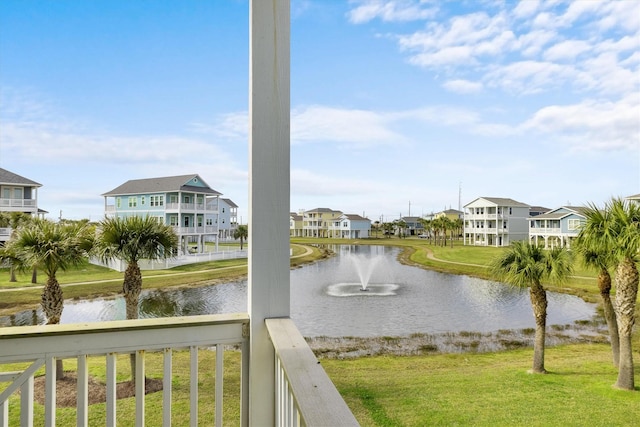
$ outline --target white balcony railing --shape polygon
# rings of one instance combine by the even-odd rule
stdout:
[[[247,313],[232,314],[61,325],[4,328],[0,329],[0,383],[10,383],[0,386],[0,427],[19,422],[21,426],[56,426],[56,359],[76,359],[77,385],[76,426],[89,426],[89,365],[103,364],[106,374],[106,409],[100,424],[114,426],[128,419],[137,426],[145,426],[145,381],[147,369],[145,361],[156,351],[162,359],[162,414],[157,414],[157,425],[168,426],[172,425],[172,405],[187,405],[173,396],[172,387],[175,374],[189,377],[189,425],[199,425],[199,384],[207,368],[215,371],[214,399],[211,403],[216,426],[236,424],[239,420],[224,420],[223,415],[224,378],[235,374],[223,371],[225,347],[232,345],[240,350],[239,391],[240,425],[247,426],[249,417],[249,320]],[[290,319],[266,319],[266,324],[275,353],[275,426],[357,426],[357,421],[311,351],[306,342]],[[134,413],[123,413],[117,409],[116,388],[116,369],[117,355],[135,354],[135,398]],[[45,379],[44,415],[41,411],[34,411],[34,378],[43,371]],[[173,373],[173,351],[184,349],[189,353],[189,372]],[[199,366],[199,352],[215,350],[215,366]],[[12,364],[10,372],[6,368],[6,364]],[[212,420],[200,420],[207,424]]]
[[[5,207],[18,208],[36,208],[38,202],[34,199],[18,199],[0,198],[0,207],[5,208]]]

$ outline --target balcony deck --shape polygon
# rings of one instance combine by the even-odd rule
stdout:
[[[91,407],[88,402],[89,360],[93,369],[98,362],[106,371],[106,412],[100,423],[111,427],[128,419],[137,426],[144,426],[148,413],[145,393],[146,361],[154,351],[162,355],[162,414],[156,414],[163,426],[187,425],[187,420],[176,420],[172,415],[175,404],[190,408],[188,425],[206,424],[219,426],[232,424],[249,425],[248,391],[249,385],[249,316],[245,313],[105,322],[98,323],[5,328],[0,336],[0,427],[12,425],[19,421],[21,426],[56,426],[56,359],[76,359],[77,385],[76,426],[88,426]],[[359,425],[295,326],[290,319],[267,319],[266,324],[273,347],[276,362],[275,373],[276,417],[274,425],[283,426]],[[117,355],[135,354],[135,410],[133,414],[120,414],[116,397],[116,373]],[[189,355],[189,402],[178,402],[173,396],[172,389],[176,375],[186,375],[172,370],[173,353],[185,349]],[[224,419],[223,412],[224,382],[229,375],[237,375],[241,385],[239,399],[240,419]],[[207,404],[212,406],[213,419],[198,420],[203,370],[213,370],[215,398]],[[35,418],[34,378],[44,372],[45,381],[44,419]],[[241,351],[240,371],[234,373],[224,372],[224,351]],[[215,366],[198,367],[199,353],[215,351]],[[2,367],[17,363],[27,364],[23,369],[10,371]]]

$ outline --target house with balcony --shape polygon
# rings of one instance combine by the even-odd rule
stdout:
[[[337,220],[329,224],[329,236],[335,238],[352,239],[369,238],[371,230],[371,221],[368,219],[356,214],[342,214]]]
[[[303,212],[303,237],[311,237],[324,238],[333,237],[330,232],[333,228],[332,224],[340,218],[343,214],[341,211],[337,211],[327,208],[314,208],[316,209],[308,210]]]
[[[625,199],[631,202],[639,203],[640,205],[640,194],[635,194],[637,195],[633,195],[626,197],[625,198]]]
[[[12,213],[17,212],[23,213],[34,217],[38,216],[43,217],[47,212],[38,208],[38,189],[43,185],[39,183],[2,168],[0,168],[0,212]],[[0,227],[0,244],[9,240],[12,230],[10,227]]]
[[[527,240],[529,236],[529,205],[508,198],[480,197],[464,206],[464,245],[506,247],[515,241]]]
[[[218,220],[219,236],[220,239],[232,239],[235,231],[238,225],[238,205],[234,203],[231,199],[225,198],[219,198]]]
[[[584,213],[584,207],[563,206],[559,208],[553,209],[548,212],[531,217],[529,223],[529,238],[531,243],[542,246],[545,248],[564,247],[570,248],[573,241],[577,236],[582,225],[586,220]]]
[[[290,237],[303,237],[303,217],[304,211],[298,213],[294,212],[290,212],[289,219],[290,227]]]
[[[263,161],[249,161],[249,229],[247,308],[238,313],[56,325],[47,325],[0,328],[0,365],[10,365],[11,369],[0,372],[0,426],[16,419],[15,425],[57,425],[56,372],[58,359],[72,359],[76,377],[76,426],[89,426],[90,410],[88,394],[90,374],[99,362],[105,371],[106,397],[99,424],[111,427],[122,424],[141,426],[150,425],[148,418],[155,416],[153,425],[171,426],[177,404],[173,388],[175,376],[188,377],[188,401],[179,403],[187,408],[188,425],[202,424],[253,426],[355,426],[359,424],[290,317],[290,246],[286,218],[290,203],[290,53],[290,12],[288,0],[250,1],[249,48],[249,158]],[[130,194],[138,204],[145,195],[145,208],[164,209],[170,195],[216,196],[193,180],[198,175],[190,175],[175,191],[156,186],[147,191],[112,191],[105,199],[105,211],[112,216],[118,214],[116,198],[120,197],[120,208],[128,208]],[[132,354],[135,365],[135,397],[130,405],[118,401],[116,391],[119,365]],[[160,371],[163,387],[161,403],[155,402],[152,411],[146,406],[145,381],[152,368],[151,356],[160,358],[154,368]],[[44,408],[35,407],[34,377],[44,372]],[[240,419],[227,420],[223,411],[223,395],[225,401],[233,400]],[[203,399],[199,392],[203,384],[203,373],[210,375],[213,399]],[[189,358],[189,368],[175,373],[173,359],[181,355]],[[183,199],[177,199],[179,220],[190,213]],[[229,353],[239,362],[229,371],[225,360]],[[203,352],[213,355],[212,363],[199,363]],[[240,386],[231,391],[228,386],[230,377],[236,378]],[[200,415],[203,405],[207,411],[205,420]],[[149,204],[151,195],[156,196],[153,207]],[[139,213],[132,205],[129,214]],[[160,219],[163,213],[153,211]]]
[[[212,188],[197,174],[130,180],[108,192],[102,194],[105,200],[105,216],[124,218],[131,216],[148,216],[156,218],[161,223],[172,226],[178,236],[182,253],[189,253],[191,244],[195,243],[194,251],[199,252],[204,252],[204,243],[214,241],[217,247],[219,236],[220,193]]]

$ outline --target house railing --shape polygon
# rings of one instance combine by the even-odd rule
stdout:
[[[529,230],[529,234],[561,234],[562,232],[561,228],[559,227],[530,227]]]
[[[170,202],[166,204],[166,211],[193,211],[197,212],[218,213],[218,206],[210,204],[200,203],[182,203]]]
[[[161,361],[155,363],[162,372],[162,414],[157,414],[157,425],[170,426],[172,421],[172,405],[179,403],[173,395],[172,386],[177,375],[188,376],[189,398],[188,408],[189,425],[199,425],[199,393],[206,370],[212,370],[215,381],[211,408],[201,408],[212,418],[200,422],[219,426],[239,423],[223,419],[223,393],[228,400],[223,381],[235,374],[224,371],[225,352],[240,350],[239,390],[240,425],[249,426],[249,319],[246,313],[60,325],[0,328],[0,427],[6,427],[19,422],[21,426],[56,426],[56,359],[76,359],[77,385],[76,426],[89,426],[89,364],[94,370],[97,363],[104,367],[106,388],[106,408],[100,425],[113,426],[127,418],[137,426],[145,426],[146,411],[145,382],[152,370],[145,361],[150,360],[157,354]],[[274,348],[276,364],[274,383],[275,407],[275,426],[294,426],[359,425],[295,326],[291,319],[266,319],[266,324]],[[133,414],[118,413],[116,393],[118,356],[135,354],[135,400]],[[44,373],[44,415],[35,415],[34,381]],[[173,372],[174,353],[179,350],[187,350],[188,372]],[[199,355],[215,350],[215,363],[199,365]]]
[[[0,198],[0,207],[27,208],[35,208],[37,205],[37,201],[34,199],[18,199],[4,198]]]
[[[174,231],[179,235],[192,234],[216,234],[219,230],[217,226],[207,226],[185,227],[173,226]]]

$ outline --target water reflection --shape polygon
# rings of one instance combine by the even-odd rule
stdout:
[[[527,290],[513,288],[497,283],[469,277],[445,274],[400,264],[396,260],[398,249],[378,246],[336,246],[336,257],[291,271],[291,316],[304,336],[358,336],[362,337],[468,331],[486,332],[534,327],[534,323]],[[243,281],[202,287],[145,291],[141,294],[140,317],[181,316],[246,311],[247,283]],[[112,300],[66,301],[61,323],[70,323],[125,319],[125,302],[119,297]],[[579,298],[569,295],[549,293],[548,324],[570,324],[578,320],[590,320],[595,314],[595,305],[586,303]],[[371,270],[368,286],[373,289],[377,286],[393,284],[394,288],[387,296],[372,297],[365,292],[355,292],[348,297],[333,296],[331,290],[340,284],[361,283],[350,255],[357,254],[359,260],[371,256],[377,257],[376,267]],[[1,318],[0,325],[8,326],[44,323],[44,317],[40,311],[32,310]]]

